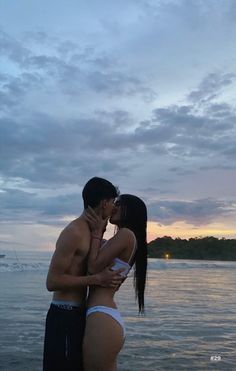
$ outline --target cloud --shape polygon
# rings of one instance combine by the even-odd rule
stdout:
[[[26,224],[32,224],[36,223],[48,225],[54,225],[58,226],[65,225],[64,216],[79,215],[83,208],[81,192],[64,194],[52,197],[45,197],[32,193],[21,191],[14,189],[7,189],[0,193],[1,210],[0,219],[0,223],[16,222]],[[160,200],[151,202],[147,200],[148,216],[150,221],[156,221],[162,224],[169,225],[175,222],[183,221],[196,226],[207,224],[215,220],[232,215],[236,214],[236,205],[235,201],[228,201],[218,200],[211,198],[190,201]],[[143,190],[146,194],[152,192],[152,187],[148,190]]]
[[[30,51],[26,48],[17,40],[13,37],[12,37],[2,30],[0,28],[0,49],[1,57],[5,57],[9,59],[10,61],[15,63],[18,65],[23,67],[26,59],[30,54]]]
[[[202,158],[207,155],[214,156],[227,156],[229,159],[233,153],[229,149],[234,149],[234,136],[236,133],[236,113],[233,107],[223,104],[208,103],[206,109],[199,112],[194,105],[186,106],[179,106],[175,105],[164,108],[160,108],[153,110],[153,119],[140,124],[136,129],[134,137],[134,142],[141,144],[143,142],[144,148],[152,150],[155,146],[163,153],[176,157],[183,158]]]
[[[55,37],[52,44],[51,38],[47,38],[45,32],[40,32],[32,36],[39,45],[34,47],[26,43],[30,36],[23,41],[17,40],[1,30],[0,35],[0,44],[1,58],[12,63],[15,71],[15,76],[8,75],[8,84],[5,84],[3,92],[10,96],[8,90],[11,90],[13,95],[12,99],[6,103],[10,104],[17,92],[19,97],[25,91],[24,87],[31,82],[40,82],[42,88],[49,90],[52,85],[60,90],[60,92],[70,97],[80,96],[82,91],[89,91],[107,96],[130,96],[141,95],[147,100],[152,100],[155,96],[155,92],[147,84],[144,79],[133,75],[124,65],[120,66],[118,61],[93,46],[80,46],[74,42],[67,40],[60,41]],[[35,90],[40,88],[39,84],[29,86],[30,90]],[[42,48],[39,47],[42,41]]]
[[[196,225],[202,225],[207,224],[213,221],[236,213],[236,206],[235,201],[225,201],[208,198],[206,199],[202,199],[190,201],[162,200],[148,204],[149,216],[150,220],[155,220],[161,223],[168,225],[178,221],[184,221],[191,224]]]
[[[33,224],[42,220],[44,224],[60,224],[62,219],[66,215],[78,215],[82,210],[82,199],[80,193],[72,194],[66,194],[53,197],[43,197],[39,195],[14,189],[7,189],[0,193],[1,208],[0,221],[5,223],[14,221],[20,223]]]
[[[190,105],[171,105],[164,108],[157,108],[150,112],[150,119],[136,123],[130,113],[124,110],[96,111],[84,118],[66,118],[61,119],[56,116],[38,112],[21,113],[18,117],[11,118],[9,114],[0,118],[1,140],[1,173],[3,177],[22,177],[36,184],[71,183],[77,182],[78,178],[83,179],[88,178],[95,173],[100,173],[110,175],[114,172],[124,176],[133,170],[134,161],[136,165],[142,163],[144,154],[151,156],[159,156],[158,161],[165,157],[182,160],[190,159],[189,167],[169,166],[170,172],[180,175],[189,175],[194,171],[191,165],[194,159],[198,160],[199,168],[203,166],[210,166],[206,163],[206,158],[215,158],[220,166],[226,166],[223,162],[227,160],[227,166],[233,166],[235,154],[235,148],[234,137],[236,133],[236,115],[234,107],[225,103],[218,103],[214,102],[209,102],[200,111],[194,103]],[[27,76],[29,83],[21,84],[22,90],[30,86],[31,76]],[[16,89],[15,94],[20,95],[22,91]],[[211,167],[216,165],[212,162]]]
[[[0,119],[0,125],[2,136],[1,149],[2,153],[0,162],[1,166],[1,175],[7,177],[22,177],[38,184],[48,184],[53,183],[57,184],[70,183],[77,183],[79,179],[89,178],[95,173],[105,173],[110,174],[115,170],[117,174],[121,173],[125,176],[131,165],[123,161],[126,154],[118,153],[112,153],[115,148],[119,149],[126,146],[128,148],[130,137],[120,134],[115,135],[114,129],[110,124],[92,119],[88,120],[70,120],[67,122],[60,122],[45,115],[39,114],[29,118],[23,122],[15,120]],[[115,114],[115,120],[117,120],[117,114]]]
[[[97,0],[89,8],[82,4],[74,3],[69,10],[67,4],[61,2],[56,19],[49,10],[46,18],[35,4],[32,8],[23,0],[18,15],[13,24],[10,3],[5,3],[12,18],[5,18],[5,28],[0,31],[0,60],[2,72],[0,76],[0,181],[3,190],[0,194],[4,207],[5,220],[24,220],[28,223],[35,220],[45,223],[60,223],[61,218],[69,212],[78,213],[73,201],[76,197],[75,187],[83,185],[87,179],[96,174],[115,180],[121,187],[142,194],[150,205],[150,217],[162,217],[165,223],[185,218],[199,224],[203,220],[212,220],[214,213],[223,217],[230,212],[223,202],[190,193],[188,180],[193,179],[201,184],[202,171],[208,178],[211,170],[216,169],[226,178],[235,167],[236,108],[234,101],[236,76],[234,72],[235,26],[231,19],[235,9],[234,1],[152,1],[122,1],[123,6],[111,3],[104,9]],[[157,204],[151,204],[161,195],[166,197],[165,203]],[[53,10],[53,4],[42,3],[40,8]],[[46,190],[56,191],[57,197],[45,196]],[[18,16],[24,13],[27,8],[28,19]],[[170,197],[187,201],[170,201]],[[210,208],[208,214],[203,202]],[[210,186],[204,193],[211,193]],[[225,194],[225,198],[234,198]]]
[[[41,88],[43,81],[39,75],[25,72],[20,74],[16,77],[6,74],[0,76],[0,84],[2,80],[2,84],[0,86],[0,107],[3,113],[12,112],[12,109],[16,107],[24,106],[24,102],[25,96],[29,94],[29,92]]]
[[[221,74],[217,73],[211,73],[206,77],[204,78],[197,90],[192,91],[188,96],[188,99],[192,102],[196,103],[199,105],[209,102],[218,97],[224,88],[232,84],[236,81],[236,74],[230,73],[225,73]]]

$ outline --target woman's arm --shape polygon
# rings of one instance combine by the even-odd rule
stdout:
[[[104,268],[112,263],[114,259],[118,257],[124,250],[130,247],[133,248],[134,238],[132,232],[126,228],[121,228],[116,234],[116,235],[106,242],[106,246],[101,249],[101,234],[96,233],[96,234],[92,232],[92,236],[89,255],[88,262],[88,270],[92,273],[96,273],[100,271]]]

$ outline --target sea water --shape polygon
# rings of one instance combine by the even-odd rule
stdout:
[[[123,371],[192,370],[202,371],[207,370],[236,370],[236,262],[195,261],[185,260],[170,260],[150,259],[148,265],[148,274],[146,296],[146,311],[144,316],[139,316],[137,306],[134,299],[132,274],[125,282],[117,294],[117,303],[126,324],[127,335],[124,347],[119,356],[118,363],[118,369]],[[46,313],[51,299],[51,294],[46,291],[45,284],[47,271],[52,252],[17,252],[11,250],[3,252],[7,255],[0,260],[0,370],[7,371],[42,371],[42,360],[44,329]]]

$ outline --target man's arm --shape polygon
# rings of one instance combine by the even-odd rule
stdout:
[[[108,286],[115,286],[120,283],[119,271],[112,272],[107,269],[99,273],[88,276],[80,276],[72,275],[67,273],[70,267],[74,257],[76,251],[77,245],[77,240],[76,236],[69,232],[63,231],[57,242],[56,249],[53,255],[49,269],[47,277],[46,286],[49,291],[61,291],[71,289],[77,289],[83,286],[95,285]]]

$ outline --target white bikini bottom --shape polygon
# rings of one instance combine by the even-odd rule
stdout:
[[[86,314],[86,316],[87,318],[90,314],[98,312],[104,313],[110,315],[113,319],[119,323],[122,328],[123,332],[123,337],[125,338],[126,333],[125,328],[125,326],[122,318],[118,309],[113,308],[105,306],[95,306],[88,308]]]

